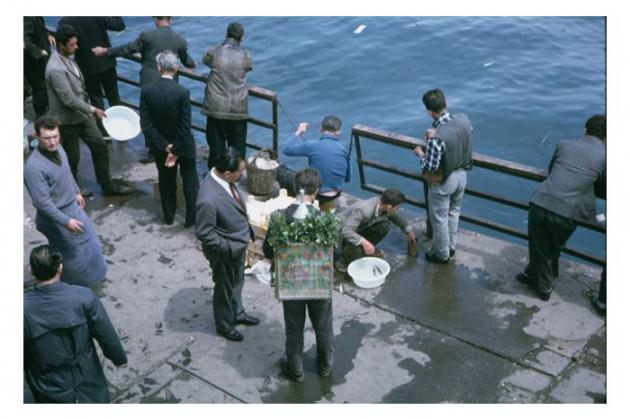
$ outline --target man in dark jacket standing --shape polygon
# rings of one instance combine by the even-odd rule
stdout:
[[[187,43],[185,39],[171,28],[171,16],[161,16],[157,17],[153,17],[155,28],[141,33],[137,39],[126,44],[114,47],[95,46],[91,51],[97,56],[117,57],[131,55],[135,53],[140,53],[142,61],[140,76],[140,85],[143,86],[149,82],[159,80],[161,77],[157,69],[155,57],[162,51],[169,50],[175,53],[179,58],[182,64],[187,67],[192,68],[196,68],[196,62],[187,54]]]
[[[127,364],[127,357],[117,334],[102,304],[89,288],[66,284],[59,281],[63,267],[61,254],[48,245],[41,245],[32,250],[30,257],[30,268],[37,281],[37,286],[24,296],[24,367],[26,379],[37,403],[106,403],[110,401],[108,387],[93,340],[97,340],[106,358],[110,359],[118,368]]]
[[[114,106],[120,104],[120,99],[117,84],[116,58],[108,56],[97,57],[90,51],[93,47],[101,45],[111,47],[108,31],[114,31],[119,32],[125,29],[125,24],[122,17],[104,16],[71,16],[62,18],[58,24],[66,24],[72,26],[77,32],[80,40],[78,49],[75,55],[75,59],[85,79],[86,90],[91,104],[98,108],[105,109],[103,97],[103,91],[108,99],[109,106]],[[105,139],[109,136],[102,125],[101,121],[97,121]]]
[[[596,211],[595,196],[605,196],[605,166],[606,116],[602,115],[594,115],[586,121],[584,139],[558,142],[550,163],[548,176],[541,184],[530,201],[528,224],[529,263],[523,272],[516,277],[519,282],[529,285],[536,291],[539,298],[544,301],[549,300],[553,287],[553,267],[557,262],[562,248],[576,228],[576,221],[595,223]]]
[[[286,342],[285,346],[287,361],[284,366],[284,373],[294,382],[304,382],[303,362],[304,329],[307,310],[316,336],[318,373],[323,377],[329,376],[332,372],[334,345],[334,337],[332,317],[332,299],[314,299],[310,300],[282,300],[285,325]],[[312,204],[321,185],[321,178],[319,172],[311,167],[296,173],[294,184],[296,192],[304,188],[305,195],[304,199],[311,215],[318,213]],[[290,224],[295,220],[294,215],[298,208],[299,204],[292,204],[284,210],[285,220]],[[263,244],[263,252],[265,257],[273,260],[275,253],[269,242],[269,230]]]
[[[222,44],[210,48],[203,57],[203,62],[212,69],[206,85],[203,107],[201,113],[207,116],[206,137],[209,149],[208,168],[214,167],[217,158],[222,154],[226,147],[235,147],[245,159],[246,155],[247,122],[248,116],[248,89],[246,79],[246,73],[252,70],[252,61],[250,53],[240,46],[244,35],[243,25],[234,22],[229,24],[226,33],[226,38]]]
[[[44,115],[48,108],[48,103],[45,79],[45,70],[48,59],[51,54],[51,46],[54,48],[56,44],[54,36],[48,32],[43,17],[28,16],[23,17],[24,63],[24,75],[32,89],[33,101],[33,105],[37,118]]]
[[[191,110],[188,90],[172,80],[179,68],[176,55],[168,50],[157,55],[156,60],[161,79],[142,86],[140,104],[142,130],[157,167],[160,195],[165,223],[169,225],[173,223],[177,204],[176,195],[176,178],[178,165],[182,177],[186,208],[185,228],[195,224],[195,206],[199,184],[195,159],[195,144],[191,129]]]

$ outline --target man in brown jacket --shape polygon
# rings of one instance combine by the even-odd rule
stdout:
[[[248,108],[248,91],[246,79],[246,73],[252,70],[252,59],[250,53],[240,46],[244,33],[243,26],[239,23],[230,23],[226,32],[226,38],[222,44],[210,48],[203,57],[203,62],[212,69],[206,87],[203,107],[201,113],[207,116],[206,137],[209,149],[208,168],[214,167],[217,159],[227,147],[235,147],[245,159],[246,147]]]

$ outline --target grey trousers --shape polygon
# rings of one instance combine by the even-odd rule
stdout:
[[[467,178],[467,172],[463,169],[459,169],[452,172],[442,184],[436,185],[431,185],[429,189],[429,215],[433,231],[433,235],[430,247],[430,252],[438,258],[444,260],[449,258],[449,249],[455,249],[458,229],[459,219]]]
[[[244,274],[245,252],[234,258],[224,258],[218,257],[209,259],[212,270],[212,278],[215,283],[213,297],[213,311],[217,333],[223,334],[235,328],[236,316],[244,311],[242,303],[242,291],[244,283]]]
[[[318,368],[331,367],[333,363],[334,337],[332,318],[332,299],[321,299],[319,300],[286,300],[282,302],[284,316],[286,341],[285,345],[288,367],[294,375],[303,375],[303,363],[304,331],[306,312],[307,311],[316,336],[317,356]]]

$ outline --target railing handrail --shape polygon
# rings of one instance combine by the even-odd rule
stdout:
[[[354,139],[359,167],[360,185],[362,189],[378,193],[385,189],[380,186],[367,183],[363,166],[367,166],[396,175],[423,182],[425,190],[425,203],[412,198],[405,199],[407,203],[419,207],[428,209],[426,202],[427,186],[426,182],[422,177],[420,171],[411,171],[389,166],[381,162],[364,159],[362,154],[360,142],[361,137],[408,149],[412,149],[418,146],[426,147],[426,140],[363,125],[357,124],[352,127],[352,135]],[[543,169],[485,155],[473,152],[473,166],[489,169],[504,174],[538,182],[542,182],[547,176],[548,172]],[[516,237],[527,239],[527,234],[519,230],[488,220],[462,213],[460,217],[462,220]],[[529,204],[509,198],[475,190],[467,186],[464,193],[522,210],[529,208]],[[571,248],[564,248],[564,252],[590,262],[603,266],[606,260]],[[578,221],[576,224],[592,231],[605,234],[606,227],[598,224]]]
[[[272,130],[272,148],[277,154],[279,147],[278,100],[277,92],[263,88],[259,86],[248,84],[247,86],[249,96],[256,97],[265,100],[270,101],[272,106],[272,122],[265,121],[255,118],[250,115],[247,120],[250,123]],[[209,75],[197,73],[194,70],[180,67],[178,74],[179,76],[206,84]],[[139,87],[140,85],[139,81],[127,78],[119,74],[117,78],[123,83]],[[121,58],[141,64],[142,60],[139,53],[132,54]],[[251,142],[247,142],[246,145],[251,148],[259,150],[264,146]],[[191,99],[191,105],[199,108],[203,107],[203,103]],[[125,105],[139,110],[139,106],[126,101],[120,101]],[[192,129],[205,133],[205,128],[193,124]]]
[[[248,90],[250,95],[263,99],[271,101],[277,101],[277,92],[254,85],[248,84]],[[197,81],[204,83],[208,80],[209,73],[199,73],[192,69],[179,66],[178,75]],[[124,57],[124,58],[138,63],[142,63],[142,59],[140,53],[135,53],[132,55]]]

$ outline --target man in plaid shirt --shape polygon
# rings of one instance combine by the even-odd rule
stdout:
[[[441,89],[433,89],[425,93],[422,99],[428,113],[433,119],[433,127],[426,130],[425,137],[427,141],[426,152],[419,145],[414,151],[421,159],[421,170],[430,184],[429,193],[429,216],[433,231],[433,235],[430,247],[425,256],[428,261],[438,263],[448,263],[455,253],[456,240],[459,218],[467,177],[467,171],[472,168],[472,129],[470,121],[465,114],[450,114],[447,109],[446,99]]]

